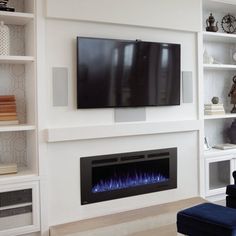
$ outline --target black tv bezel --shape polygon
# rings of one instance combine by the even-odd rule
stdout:
[[[76,45],[76,57],[77,55],[76,66],[77,69],[76,74],[76,96],[77,100],[76,102],[78,111],[80,109],[86,110],[87,109],[97,109],[124,108],[132,108],[151,107],[163,107],[178,106],[182,103],[180,101],[181,99],[181,44],[174,43],[158,42],[150,41],[146,41],[138,39],[131,40],[125,39],[102,38],[96,37],[91,37],[77,36]],[[79,66],[78,68],[79,62],[79,49],[78,45],[79,39],[89,39],[108,40],[112,40],[122,42],[143,42],[152,43],[163,44],[174,45],[179,46],[180,51],[179,56],[179,66],[180,64],[179,73],[179,99],[177,103],[175,104],[149,105],[139,105],[119,106],[106,106],[100,107],[102,106],[93,106],[89,107],[87,106],[85,107],[79,106],[78,99],[78,82]]]

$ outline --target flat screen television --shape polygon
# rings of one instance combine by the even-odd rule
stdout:
[[[164,106],[179,105],[180,103],[181,52],[181,46],[177,44],[150,42],[135,40],[122,40],[97,38],[77,37],[77,109],[88,108],[101,108],[124,107]]]

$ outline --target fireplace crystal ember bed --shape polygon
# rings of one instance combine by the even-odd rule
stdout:
[[[81,205],[97,202],[114,199],[142,194],[176,188],[177,186],[177,148],[171,148],[169,149],[155,150],[130,153],[125,153],[81,158]]]

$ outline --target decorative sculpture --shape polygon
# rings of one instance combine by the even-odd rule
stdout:
[[[206,31],[215,32],[219,31],[218,30],[218,22],[217,20],[216,25],[214,25],[215,21],[215,19],[212,14],[211,12],[210,15],[208,19],[206,21],[206,26],[207,24]]]
[[[231,97],[231,104],[235,105],[234,106],[231,111],[231,113],[236,113],[236,76],[234,76],[233,79],[233,84],[229,93],[228,96]]]
[[[16,9],[7,6],[9,0],[0,0],[0,11],[9,11],[14,12],[15,10]]]

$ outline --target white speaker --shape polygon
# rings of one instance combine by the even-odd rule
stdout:
[[[115,122],[131,122],[142,121],[146,121],[146,109],[144,108],[116,108],[115,111],[114,116]]]
[[[190,71],[183,71],[182,74],[182,99],[183,103],[193,103],[193,83],[192,72]]]
[[[52,69],[53,73],[53,106],[57,107],[60,106],[68,106],[68,70],[67,68],[63,68],[55,67]]]

